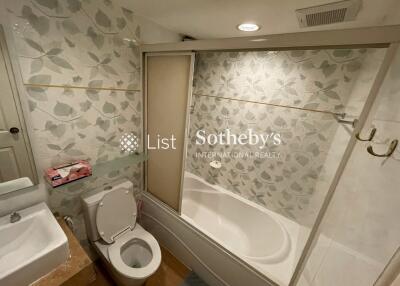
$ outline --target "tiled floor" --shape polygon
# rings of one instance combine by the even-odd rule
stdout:
[[[156,273],[147,280],[145,286],[178,286],[182,285],[186,277],[188,277],[191,271],[166,250],[161,247],[162,255],[162,261],[160,266]],[[115,284],[110,277],[103,265],[102,266],[99,260],[96,264],[97,272],[97,279],[89,286],[114,286]]]

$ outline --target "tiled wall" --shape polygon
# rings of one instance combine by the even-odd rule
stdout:
[[[360,113],[378,67],[373,59],[381,57],[383,51],[375,49],[363,49],[343,50],[324,50],[237,52],[202,52],[197,54],[194,81],[193,109],[190,119],[190,142],[188,148],[187,170],[242,196],[300,223],[311,225],[313,221],[336,168],[324,165],[333,152],[332,143],[339,126],[333,116],[328,114],[226,99],[227,98],[247,100],[294,107],[347,113],[354,120]],[[202,128],[208,133],[218,133],[226,129],[238,134],[252,128],[255,133],[281,133],[282,145],[270,145],[261,150],[280,152],[280,158],[234,158],[230,157],[200,158],[195,154],[208,151],[231,152],[260,152],[259,146],[243,145],[196,145],[195,140],[195,133]],[[218,171],[208,165],[213,159],[221,160],[223,166]],[[334,166],[339,163],[342,153],[335,155]]]
[[[32,126],[31,139],[36,163],[40,177],[43,169],[76,158],[89,159],[93,164],[110,160],[120,155],[119,138],[124,132],[133,132],[140,136],[142,120],[142,104],[140,92],[140,62],[138,48],[138,44],[166,41],[174,42],[180,39],[178,35],[142,18],[137,16],[129,8],[121,6],[118,1],[102,0],[37,0],[27,1],[7,1],[8,17],[12,27],[24,83],[45,85],[114,88],[124,90],[97,90],[51,87],[27,87],[24,96],[28,98],[30,114],[25,116]],[[115,170],[100,180],[78,185],[66,190],[50,190],[50,207],[62,214],[72,215],[75,219],[81,239],[85,238],[81,214],[80,194],[84,191],[121,176],[129,177],[137,189],[141,183],[141,170],[138,165],[121,170]]]

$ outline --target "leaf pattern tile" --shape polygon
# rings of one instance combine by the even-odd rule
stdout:
[[[272,106],[233,100],[237,99],[334,112],[346,112],[356,118],[361,111],[368,91],[379,65],[385,50],[375,49],[333,50],[260,51],[254,52],[201,52],[196,54],[193,98],[186,169],[241,196],[302,224],[312,224],[327,189],[321,188],[319,183],[329,181],[334,171],[331,166],[326,166],[328,156],[332,150],[331,145],[339,126],[332,116],[327,114]],[[278,146],[266,146],[265,151],[275,151],[280,153],[280,158],[235,158],[229,157],[215,158],[222,161],[222,169],[216,170],[210,167],[211,158],[199,158],[198,153],[211,151],[222,152],[259,152],[259,146],[199,145],[195,143],[197,130],[204,130],[208,133],[219,133],[226,129],[237,134],[251,129],[256,133],[281,133],[282,144]]]

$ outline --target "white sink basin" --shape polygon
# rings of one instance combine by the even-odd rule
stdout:
[[[21,220],[14,223],[10,223],[10,215],[0,217],[0,285],[9,286],[24,286],[28,285],[51,271],[59,265],[66,261],[69,256],[69,250],[67,237],[59,225],[51,212],[45,203],[41,203],[17,212],[21,215]]]

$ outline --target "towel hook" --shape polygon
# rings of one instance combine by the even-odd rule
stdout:
[[[372,146],[368,146],[367,149],[368,153],[369,153],[374,156],[379,157],[390,157],[392,155],[396,148],[398,144],[398,140],[396,139],[397,140],[393,140],[390,144],[387,152],[383,154],[378,154],[373,151],[373,147]]]
[[[360,141],[372,141],[376,133],[377,129],[375,128],[373,128],[370,133],[369,137],[367,139],[363,139],[360,137],[360,133],[358,133],[354,136]]]

